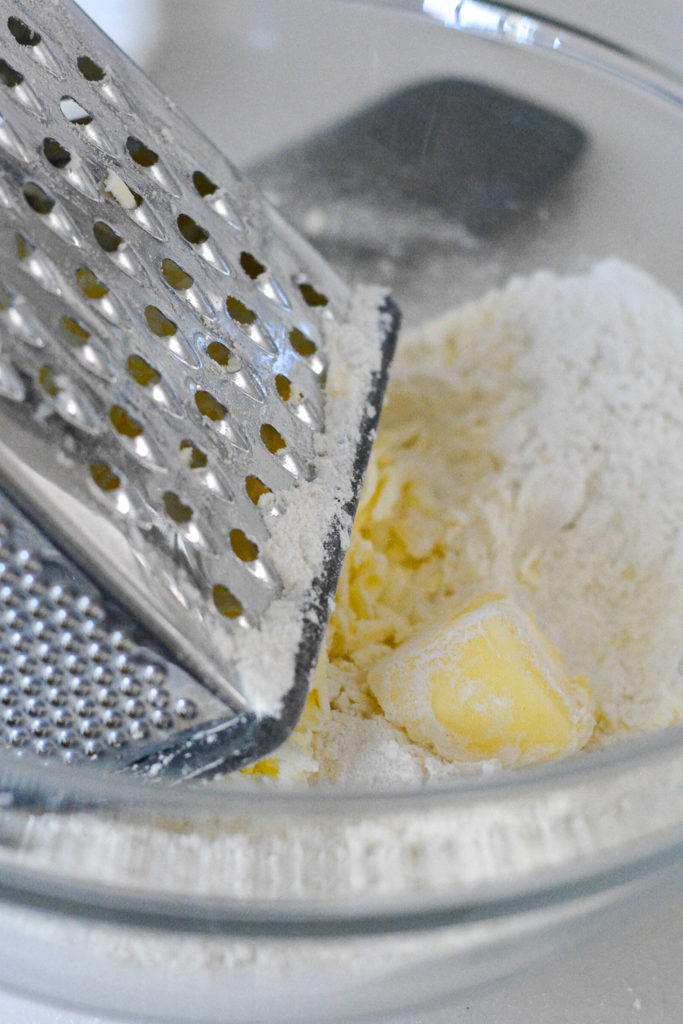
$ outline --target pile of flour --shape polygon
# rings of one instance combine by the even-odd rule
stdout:
[[[570,674],[585,673],[597,700],[599,721],[592,745],[677,722],[683,708],[681,607],[683,600],[683,308],[647,274],[616,260],[607,260],[583,275],[560,277],[546,271],[518,280],[401,340],[326,643],[326,654],[315,681],[322,708],[288,748],[310,755],[307,768],[296,762],[295,778],[367,786],[415,783],[468,770],[468,766],[449,764],[416,745],[384,719],[365,686],[366,669],[420,627],[481,592],[504,591],[535,618],[543,633],[560,651]],[[287,776],[288,750],[282,751],[281,775]],[[469,766],[471,771],[497,767],[489,763]]]

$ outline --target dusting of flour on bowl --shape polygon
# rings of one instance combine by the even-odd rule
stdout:
[[[274,781],[290,778],[368,786],[415,783],[496,764],[451,764],[416,744],[384,719],[366,684],[367,670],[424,624],[443,617],[482,591],[503,591],[534,617],[545,636],[559,649],[570,672],[587,676],[599,708],[593,747],[631,732],[648,730],[678,722],[683,706],[681,611],[683,604],[683,307],[645,272],[611,258],[581,275],[563,277],[545,271],[517,280],[401,339],[371,461],[307,717],[293,739],[266,771]]]

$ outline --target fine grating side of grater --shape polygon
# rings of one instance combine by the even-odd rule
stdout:
[[[0,0],[0,743],[70,760],[99,759],[149,773],[195,777],[245,765],[274,749],[296,725],[317,657],[379,412],[397,327],[396,309],[381,289],[365,288],[352,292],[265,200],[70,0]]]

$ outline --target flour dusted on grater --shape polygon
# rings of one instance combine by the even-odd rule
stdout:
[[[497,765],[496,758],[453,764],[414,742],[385,718],[367,685],[367,673],[380,659],[424,628],[484,592],[503,592],[532,616],[547,639],[561,652],[568,670],[589,679],[597,707],[597,726],[589,745],[605,744],[631,731],[644,731],[679,721],[683,704],[681,607],[683,600],[683,310],[674,297],[642,271],[610,259],[579,275],[562,277],[546,271],[516,280],[401,340],[371,462],[307,718],[287,748],[266,767],[270,776],[366,785],[406,784]]]

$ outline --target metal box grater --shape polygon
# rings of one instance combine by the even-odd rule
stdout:
[[[246,765],[282,743],[298,719],[322,637],[381,403],[398,318],[391,301],[378,289],[349,290],[327,265],[150,82],[69,0],[0,0],[0,458],[2,546],[0,597],[1,740],[13,746],[74,761],[91,757],[149,772],[193,777]]]

